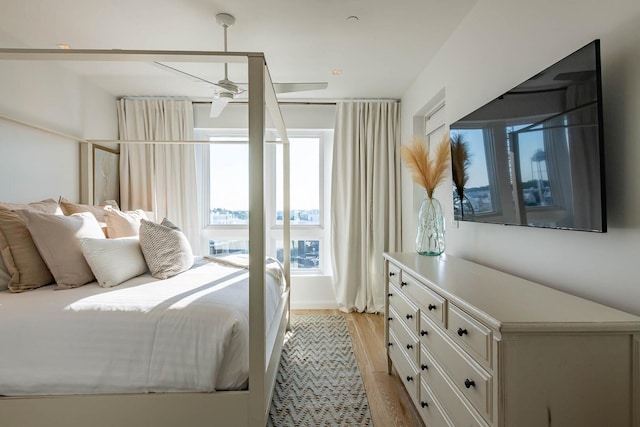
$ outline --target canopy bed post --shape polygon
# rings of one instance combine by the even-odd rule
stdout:
[[[264,180],[265,87],[264,82],[264,60],[262,56],[256,56],[250,55],[248,66],[249,100],[248,106],[249,124],[249,253],[249,313],[250,319],[249,368],[249,410],[251,426],[264,426],[266,421],[265,406],[265,383],[266,337],[264,304],[265,250]]]

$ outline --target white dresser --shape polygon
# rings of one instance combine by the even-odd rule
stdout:
[[[640,427],[640,317],[635,316],[449,255],[429,257],[411,253],[385,253],[386,310],[385,335],[390,373],[393,364],[427,427],[449,426],[454,427]]]

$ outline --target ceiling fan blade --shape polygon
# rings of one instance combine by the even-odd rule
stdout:
[[[218,83],[210,81],[201,77],[192,74],[170,66],[163,63],[154,61],[153,64],[154,64],[165,70],[167,70],[175,74],[179,75],[183,77],[187,77],[195,81],[198,81],[212,85],[218,86]]]
[[[308,83],[274,83],[274,88],[276,93],[286,93],[326,89],[328,86],[328,82],[312,82]]]
[[[210,112],[210,118],[218,118],[232,98],[226,97],[214,97],[212,100],[212,104]]]

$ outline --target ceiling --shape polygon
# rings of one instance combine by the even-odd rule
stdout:
[[[232,51],[264,52],[273,82],[328,82],[328,89],[279,95],[279,99],[297,99],[400,98],[477,0],[290,0],[1,0],[0,29],[0,48],[56,48],[58,44],[66,44],[75,49],[184,50],[223,51],[223,28],[216,23],[215,14],[225,12],[234,15],[237,21],[228,31],[228,49]],[[180,76],[148,63],[64,63],[74,72],[82,75],[115,96],[171,96],[210,97],[214,90],[211,86]],[[212,81],[218,81],[224,77],[223,65],[174,64],[186,67],[191,72]],[[246,82],[246,64],[229,64],[229,78],[237,82]],[[332,70],[340,70],[340,75],[332,75]]]

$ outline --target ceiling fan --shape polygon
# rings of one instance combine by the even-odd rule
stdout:
[[[229,79],[228,74],[228,64],[224,63],[224,78],[215,82],[203,78],[173,67],[163,63],[155,62],[157,65],[193,79],[199,80],[212,86],[217,87],[212,102],[212,106],[210,116],[215,118],[219,116],[229,102],[242,93],[246,92],[245,83],[237,83]],[[306,82],[304,83],[274,83],[273,85],[276,93],[287,93],[305,91],[327,89],[328,82]],[[224,28],[224,52],[227,52],[227,29],[235,23],[235,17],[227,13],[220,13],[216,15],[216,22]]]

